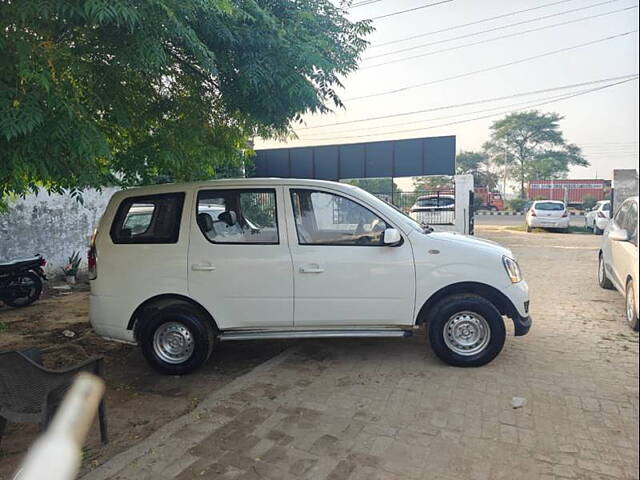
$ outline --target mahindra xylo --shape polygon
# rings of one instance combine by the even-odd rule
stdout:
[[[525,335],[530,327],[528,289],[512,253],[495,243],[453,233],[433,233],[378,198],[354,186],[326,181],[283,179],[237,179],[178,185],[161,185],[118,192],[112,198],[100,222],[89,251],[91,323],[98,334],[111,339],[139,344],[147,360],[159,370],[173,375],[193,371],[208,359],[218,341],[257,339],[328,337],[407,337],[423,325],[427,328],[432,349],[444,361],[455,366],[480,366],[494,359],[504,346],[506,332],[503,315],[512,319],[515,335]]]

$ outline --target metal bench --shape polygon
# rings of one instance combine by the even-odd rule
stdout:
[[[103,356],[95,356],[87,359],[71,367],[63,369],[49,369],[42,365],[42,351],[35,348],[23,351],[0,352],[0,443],[8,420],[15,423],[38,423],[41,431],[45,430],[77,373],[84,371],[89,372],[102,377],[103,367]],[[103,398],[99,406],[98,412],[101,440],[103,444],[108,443],[105,402]]]

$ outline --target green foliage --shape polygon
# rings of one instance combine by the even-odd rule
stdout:
[[[583,197],[582,206],[582,208],[586,210],[591,210],[595,206],[597,202],[597,198],[592,195],[588,194]]]
[[[580,148],[575,145],[566,143],[560,130],[559,123],[563,117],[555,113],[542,113],[536,110],[509,114],[502,119],[494,122],[491,127],[491,138],[484,146],[485,152],[498,164],[506,164],[511,177],[520,183],[520,194],[523,199],[526,195],[525,186],[528,181],[536,179],[544,179],[563,178],[568,173],[570,165],[588,166],[589,164],[582,156]]]
[[[461,151],[456,157],[456,174],[472,174],[474,178],[474,186],[479,187],[488,187],[491,191],[496,189],[498,181],[498,175],[489,170],[490,160],[485,152]]]
[[[507,203],[508,210],[518,212],[524,211],[523,210],[527,202],[527,200],[520,198],[517,198],[509,200],[505,203]]]
[[[335,90],[343,76],[356,69],[359,56],[367,45],[363,38],[371,29],[369,22],[349,22],[345,8],[326,0],[22,0],[0,2],[0,199],[11,193],[23,195],[40,187],[56,192],[67,189],[78,196],[80,189],[111,184],[134,185],[164,181],[181,181],[242,174],[251,136],[283,136],[289,134],[291,124],[308,112],[323,112],[341,104]]]
[[[62,268],[62,270],[65,276],[73,276],[77,275],[82,258],[79,251],[74,251],[70,257],[68,258],[68,262],[66,266]]]
[[[414,189],[418,191],[450,190],[454,188],[453,182],[453,178],[451,176],[437,175],[436,176],[416,177],[413,180]]]
[[[344,182],[358,187],[373,194],[386,194],[391,195],[392,191],[394,194],[400,192],[398,185],[389,178],[368,178],[366,179],[356,179],[348,180]]]

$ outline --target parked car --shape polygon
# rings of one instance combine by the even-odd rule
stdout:
[[[526,227],[528,233],[534,228],[557,229],[567,231],[570,225],[570,215],[563,201],[543,200],[533,202],[526,215]]]
[[[208,359],[218,341],[285,338],[334,337],[406,337],[425,324],[432,348],[443,361],[455,366],[481,366],[496,357],[504,345],[506,333],[503,315],[512,319],[516,335],[525,335],[531,326],[528,289],[512,252],[495,243],[453,233],[432,233],[398,210],[361,189],[347,184],[312,180],[278,179],[235,179],[179,185],[160,185],[118,192],[112,197],[93,238],[88,259],[91,280],[90,319],[96,333],[114,340],[139,344],[150,365],[167,374],[183,374],[193,371]],[[134,232],[127,226],[130,212],[138,213],[142,207],[147,210],[146,224]]]
[[[422,225],[438,225],[453,224],[455,219],[455,195],[444,194],[442,195],[427,195],[419,196],[416,200],[410,211],[410,217]]]
[[[597,235],[602,235],[610,219],[611,203],[608,199],[602,201],[598,201],[594,207],[585,215],[585,229],[590,230]]]
[[[625,296],[625,313],[627,321],[633,330],[638,330],[639,326],[638,318],[639,304],[638,241],[638,196],[626,200],[621,204],[609,225],[605,229],[603,241],[599,254],[598,280],[601,287],[607,289],[616,289]]]

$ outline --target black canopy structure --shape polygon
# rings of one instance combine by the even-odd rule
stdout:
[[[455,175],[455,158],[456,136],[441,136],[409,139],[336,145],[270,149],[256,150],[254,177],[267,177],[298,178],[332,180],[366,178],[442,175]]]

